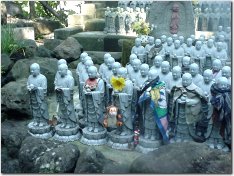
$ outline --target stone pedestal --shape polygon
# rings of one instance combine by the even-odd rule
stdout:
[[[53,139],[64,142],[74,141],[76,140],[80,140],[78,139],[82,136],[81,135],[79,131],[79,126],[77,125],[76,127],[72,128],[61,128],[61,124],[60,124],[55,127],[55,136],[54,134]]]
[[[86,127],[87,125],[87,121],[85,121],[85,118],[81,118],[78,123],[79,123],[80,128],[82,129]]]
[[[35,35],[34,28],[32,27],[16,27],[18,28],[14,28],[13,34],[14,32],[14,37],[16,40],[29,39],[35,40]]]
[[[107,145],[112,148],[114,149],[123,150],[132,150],[134,144],[133,143],[133,138],[134,134],[123,136],[115,134],[115,130],[113,131],[111,131],[108,135],[109,138],[108,141]]]
[[[163,145],[162,144],[162,141],[160,140],[155,140],[145,139],[142,135],[139,139],[139,143],[136,147],[135,150],[142,153],[146,153],[145,154],[151,151],[157,150],[159,146]]]
[[[51,138],[53,135],[53,133],[50,125],[42,126],[43,127],[35,126],[34,127],[33,122],[30,122],[28,125],[28,130],[29,134],[35,137],[45,139]]]
[[[97,132],[92,132],[88,131],[88,127],[86,127],[82,130],[83,134],[83,135],[80,141],[82,143],[88,145],[103,145],[107,143],[107,132],[105,128],[103,131]]]

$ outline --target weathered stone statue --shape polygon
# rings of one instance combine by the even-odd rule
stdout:
[[[109,32],[110,28],[110,21],[109,16],[111,13],[110,7],[107,7],[105,13],[105,25],[104,32],[107,33]]]
[[[202,75],[199,74],[199,66],[195,63],[194,63],[190,65],[190,72],[189,73],[191,74],[193,83],[197,86],[199,85],[199,81],[200,83],[203,79]]]
[[[116,15],[117,15],[113,8],[111,8],[111,13],[110,11],[108,17],[109,15],[109,29],[108,33],[116,33],[115,25]]]
[[[123,67],[122,67],[118,69],[118,79],[113,81],[112,80],[113,94],[113,105],[117,107],[118,107],[119,110],[123,120],[121,127],[122,128],[116,128],[118,129],[113,131],[109,134],[109,138],[108,145],[111,147],[116,149],[120,149],[129,150],[130,145],[133,145],[133,126],[131,108],[132,99],[133,91],[133,85],[132,81],[127,78],[127,69]]]
[[[139,21],[146,21],[146,15],[147,15],[144,9],[145,8],[140,8]]]
[[[229,25],[226,29],[225,40],[228,45],[228,48],[227,53],[229,58],[231,58],[231,37],[232,39],[231,34],[231,28]]]
[[[125,20],[125,26],[126,34],[131,34],[133,32],[132,27],[131,27],[133,22],[135,21],[135,15],[132,8],[127,7],[127,12]]]
[[[27,84],[27,88],[29,92],[30,98],[30,109],[31,107],[33,121],[28,124],[29,132],[31,135],[36,137],[43,138],[48,138],[52,137],[51,128],[49,124],[48,125],[49,118],[47,101],[46,97],[47,91],[47,80],[45,76],[40,73],[40,68],[39,64],[35,63],[33,63],[30,67],[30,71],[31,75],[28,78]]]
[[[215,50],[214,43],[213,39],[208,39],[206,47],[204,47],[205,55],[204,66],[204,70],[206,69],[210,69],[212,67],[212,63]]]
[[[61,64],[66,64],[67,66],[67,63],[65,59],[60,59],[60,61],[59,59],[57,63],[58,67],[58,69]],[[56,82],[57,78],[60,77],[59,73],[57,70],[55,77],[55,81],[53,82]],[[70,70],[66,70],[68,71],[67,75],[68,74],[72,76],[72,72]]]
[[[155,42],[155,43],[154,47],[152,47],[147,56],[148,63],[150,66],[153,65],[153,59],[156,57],[154,56],[161,55],[163,56],[164,54],[162,44],[160,39],[156,39]]]
[[[182,48],[179,40],[176,40],[174,43],[174,49],[172,50],[172,54],[170,60],[170,64],[173,69],[174,66],[178,66],[177,65],[181,67],[182,65],[182,59],[184,56],[184,49]]]
[[[192,45],[193,41],[191,38],[187,38],[187,41],[185,47],[184,45],[184,50],[185,56],[189,56],[190,57],[193,50],[194,50],[194,46]]]
[[[226,77],[228,81],[229,85],[231,85],[231,68],[228,66],[224,66],[221,71],[222,71],[222,77]]]
[[[105,53],[104,56],[104,63],[101,64],[99,68],[99,74],[102,79],[102,77],[103,73],[108,69],[107,66],[107,61],[109,57],[110,57],[112,56],[108,53]]]
[[[68,66],[65,64],[61,64],[59,67],[59,71],[60,77],[58,77],[55,83],[55,86],[56,96],[58,104],[58,110],[59,124],[55,128],[56,133],[54,137],[56,140],[65,141],[71,141],[79,139],[80,137],[78,122],[77,123],[78,120],[75,114],[73,100],[74,80],[72,76],[68,74],[67,75]]]
[[[182,74],[187,73],[189,73],[190,69],[191,59],[189,56],[185,56],[184,58],[183,56],[182,63]]]
[[[149,59],[148,56],[151,49],[155,46],[154,41],[154,37],[153,36],[149,36],[148,39],[148,45],[147,43],[145,47],[145,51],[147,58],[146,63],[149,64],[149,60],[148,62]]]
[[[222,75],[222,70],[221,72],[222,66],[222,64],[220,60],[219,59],[215,59],[212,63],[212,67],[213,77],[213,81],[216,82]]]
[[[204,8],[204,11],[200,16],[198,20],[198,30],[201,31],[207,31],[208,30],[209,16],[209,12],[207,7],[205,10]]]
[[[132,65],[134,59],[138,59],[136,54],[131,54],[129,58],[129,62],[130,63],[126,64],[127,71],[129,75],[133,70],[133,66],[132,68],[133,63]]]
[[[165,35],[163,35],[160,37],[162,46],[165,47],[166,44],[167,46],[167,41],[166,43],[167,39],[167,36]]]
[[[183,37],[182,35],[178,37],[178,40],[180,41],[180,45],[183,49],[184,48],[186,44],[184,42],[184,35]]]
[[[162,56],[159,55],[155,57],[154,60],[154,65],[149,69],[151,70],[155,70],[157,73],[158,76],[161,72],[161,65],[163,60]]]
[[[174,3],[172,9],[172,13],[170,26],[170,30],[171,34],[176,34],[178,33],[179,25],[179,18],[180,20],[179,11],[179,5],[176,3]]]
[[[211,142],[210,147],[212,148],[216,148],[221,149],[225,151],[229,151],[231,146],[232,137],[231,109],[231,87],[228,82],[227,78],[223,77],[220,77],[217,82],[217,83],[213,84],[211,88],[211,93],[212,97],[210,101],[214,108],[212,118],[213,116],[213,128],[209,141]]]
[[[201,41],[197,41],[194,49],[191,54],[191,57],[194,63],[196,63],[199,67],[200,70],[199,71],[201,74],[203,71],[204,62],[205,56],[205,52],[202,48],[202,43]]]
[[[140,58],[144,59],[140,61],[144,62],[145,49],[141,44],[141,39],[140,38],[136,38],[135,41],[135,46],[132,47],[131,54],[136,54],[140,60]]]
[[[140,71],[141,61],[138,59],[134,59],[132,62],[133,71],[128,73],[129,77],[129,78],[133,83],[134,84],[139,77],[140,75]]]
[[[221,42],[217,42],[216,45],[216,50],[215,50],[213,58],[215,58],[221,60],[222,64],[222,66],[225,66],[226,62],[228,58],[227,56],[227,52],[223,49],[223,43]]]
[[[120,34],[124,34],[126,33],[125,28],[125,22],[126,14],[124,13],[124,9],[122,8],[121,7],[119,12],[117,12],[116,23],[116,32]]]
[[[164,50],[162,52],[164,56],[163,59],[164,57],[164,61],[170,61],[170,57],[174,48],[173,39],[170,37],[168,37],[167,40],[167,44],[165,47],[164,46],[162,50]]]
[[[168,61],[163,61],[161,65],[161,73],[159,75],[160,80],[165,82],[167,88],[169,81],[173,80],[172,79],[172,73],[170,71],[170,65]]]
[[[178,84],[172,88],[171,95],[172,99],[173,97],[172,109],[168,112],[172,113],[170,115],[170,123],[171,129],[175,132],[175,127],[176,129],[175,138],[171,138],[171,142],[175,142],[190,141],[199,139],[200,138],[196,135],[196,131],[197,123],[201,121],[203,116],[203,112],[202,107],[203,104],[207,104],[207,102],[205,98],[201,89],[194,84],[193,83],[191,74],[187,73],[185,73],[182,77],[182,84]]]
[[[147,64],[142,64],[140,67],[140,76],[137,80],[136,78],[135,84],[136,85],[134,85],[137,90],[141,90],[143,87],[143,86],[148,79],[149,65]]]
[[[223,26],[218,26],[218,29],[215,33],[215,40],[217,43],[220,39],[219,38],[220,35],[225,35],[225,32],[223,30]]]
[[[166,88],[167,92],[170,93],[173,87],[177,85],[177,84],[181,84],[182,79],[181,76],[182,72],[181,67],[177,66],[174,66],[172,70],[172,78],[173,78],[172,80],[168,82],[168,84]]]
[[[219,42],[221,42],[223,46],[223,48],[227,53],[228,47],[228,46],[226,42],[225,41],[225,36],[223,35],[219,35]]]
[[[105,88],[104,85],[104,81],[100,78],[98,78],[98,74],[97,69],[95,66],[90,66],[88,69],[88,73],[89,77],[86,81],[83,90],[84,90],[85,104],[86,113],[88,124],[88,126],[83,129],[83,135],[81,139],[81,142],[88,145],[101,145],[106,143],[106,130],[102,125],[102,121],[104,109],[104,92]]]

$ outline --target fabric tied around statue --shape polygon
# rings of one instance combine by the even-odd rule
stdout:
[[[165,83],[163,82],[157,82],[156,84],[152,85],[150,93],[148,95],[146,90],[141,97],[140,97],[138,102],[139,104],[149,98],[151,99],[150,106],[152,109],[154,113],[154,118],[157,125],[163,138],[164,143],[169,143],[169,137],[167,127],[168,129],[168,127],[167,108],[165,87]]]

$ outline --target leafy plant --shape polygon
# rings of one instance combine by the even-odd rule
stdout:
[[[151,28],[148,22],[147,24],[145,21],[136,21],[138,22],[134,22],[132,25],[132,28],[134,32],[139,35],[139,34],[142,35],[147,35],[151,32]]]
[[[6,26],[2,26],[1,31],[1,52],[4,53],[8,53],[8,54],[12,52],[10,51],[12,51],[14,47],[15,49],[16,42],[14,38],[14,28],[9,25],[4,25]]]

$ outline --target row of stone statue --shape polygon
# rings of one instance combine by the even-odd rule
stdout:
[[[146,21],[147,13],[147,12],[150,9],[145,10],[144,8],[140,8],[138,7],[134,9],[130,7],[126,7],[126,9],[119,7],[115,8],[117,9],[107,7],[105,13],[105,25],[104,32],[107,33],[129,34],[130,34],[133,32],[132,27],[132,23],[138,21]]]
[[[230,10],[231,6],[231,2],[229,1],[200,1],[199,4],[200,9],[201,7],[201,12],[204,12],[207,8],[211,9],[211,12],[215,12],[214,11],[217,7],[221,13],[224,9],[224,11],[228,10],[226,11]]]
[[[80,55],[81,62],[77,65],[79,96],[84,114],[83,118],[79,121],[75,114],[73,99],[74,80],[71,73],[66,65],[66,61],[62,59],[58,61],[58,71],[55,77],[55,90],[58,104],[57,111],[59,124],[55,126],[54,139],[64,141],[78,140],[81,135],[79,131],[79,122],[82,120],[84,126],[82,130],[82,135],[81,142],[89,145],[101,145],[106,143],[113,148],[120,149],[129,149],[129,146],[133,145],[134,136],[133,131],[135,126],[136,135],[139,135],[137,130],[141,130],[137,148],[139,151],[146,152],[156,149],[163,142],[169,142],[169,138],[168,133],[172,134],[170,141],[193,140],[203,139],[203,137],[209,124],[208,115],[210,112],[209,97],[224,98],[230,101],[230,86],[226,77],[220,77],[213,86],[217,86],[217,97],[215,94],[211,95],[208,87],[212,85],[213,73],[211,70],[206,70],[204,74],[204,79],[198,74],[199,68],[194,62],[190,67],[189,73],[184,73],[181,80],[181,69],[178,65],[173,68],[171,74],[169,62],[163,61],[161,56],[157,56],[154,60],[161,59],[161,73],[153,66],[150,70],[148,64],[142,64],[135,54],[130,55],[131,64],[123,67],[108,53],[104,55],[104,63],[100,65],[99,72],[93,64],[92,58],[85,52]],[[30,66],[31,75],[29,76],[27,86],[30,93],[30,98],[32,111],[33,121],[28,125],[30,133],[35,136],[47,138],[53,136],[51,128],[48,124],[48,110],[46,100],[46,93],[47,85],[46,78],[40,72],[40,66],[35,63]],[[224,147],[224,143],[221,136],[217,134],[217,130],[220,130],[220,125],[216,130],[212,130],[211,146],[219,146],[220,149]],[[223,123],[224,119],[227,120],[231,117],[231,113],[226,109],[224,114],[220,108],[220,103],[225,103],[225,101],[220,101],[218,107],[215,100],[213,106],[219,111],[218,115],[220,120],[218,124]],[[226,133],[230,128],[230,123],[225,125],[225,143],[230,142],[230,133]],[[230,79],[230,67],[223,67],[222,74]],[[213,65],[218,64],[221,69],[221,64],[220,60],[215,60]],[[195,82],[201,84],[201,89],[195,84]],[[226,94],[219,94],[219,91]],[[197,80],[201,78],[199,82]]]
[[[153,1],[118,1],[118,7],[123,8],[124,10],[128,9],[126,8],[129,7],[135,10],[137,7],[141,9],[142,8],[146,10],[148,9],[146,8],[150,8],[150,6]]]
[[[231,52],[230,49],[230,42],[228,45],[225,39],[224,35],[218,35],[217,37],[213,36],[206,41],[204,35],[201,35],[199,39],[195,41],[194,35],[191,35],[191,37],[187,38],[186,43],[184,41],[184,37],[175,34],[171,36],[173,37],[168,37],[168,38],[164,35],[161,36],[161,39],[154,40],[154,37],[150,36],[148,38],[148,43],[145,47],[140,43],[142,43],[140,38],[135,38],[135,46],[132,47],[131,52],[137,55],[141,62],[146,63],[152,65],[154,57],[158,55],[162,56],[164,60],[170,62],[171,68],[177,65],[182,66],[182,60],[184,56],[189,56],[192,62],[194,62],[198,64],[200,68],[200,74],[207,68],[211,68],[211,64],[214,59],[221,59],[223,67],[227,63],[225,62],[231,59],[227,56],[227,51]]]

